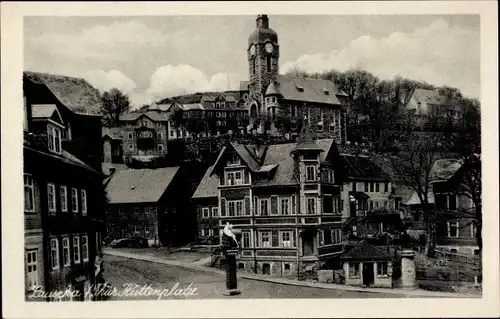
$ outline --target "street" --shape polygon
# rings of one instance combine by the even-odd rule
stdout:
[[[195,294],[177,296],[173,295],[162,296],[160,300],[177,299],[202,299],[225,298],[389,298],[400,297],[393,294],[382,294],[335,290],[278,284],[246,279],[238,279],[238,285],[241,295],[228,297],[223,295],[225,288],[225,276],[201,271],[194,271],[167,265],[107,255],[104,260],[104,278],[115,287],[119,295],[112,296],[109,300],[158,300],[158,295],[139,293],[135,294],[131,289],[126,289],[132,284],[137,284],[136,288],[148,285],[153,289],[168,290],[186,289],[190,284],[191,291],[196,288]]]

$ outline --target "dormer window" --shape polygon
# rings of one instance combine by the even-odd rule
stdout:
[[[325,95],[329,95],[329,91],[327,89],[323,89],[323,91]]]
[[[48,149],[52,151],[59,154],[62,152],[61,141],[61,137],[62,131],[61,133],[61,128],[55,126],[51,124],[47,124],[48,134]]]
[[[297,84],[295,84],[296,88],[298,92],[304,92],[304,88],[301,86]]]

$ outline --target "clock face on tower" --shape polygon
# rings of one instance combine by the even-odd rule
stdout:
[[[268,53],[272,53],[273,51],[273,45],[270,43],[266,43],[265,48],[266,52]]]
[[[253,45],[251,45],[250,49],[250,53],[252,56],[255,55],[255,46]]]

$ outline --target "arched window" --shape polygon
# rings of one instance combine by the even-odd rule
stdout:
[[[267,72],[271,72],[271,57],[269,56],[267,56]]]

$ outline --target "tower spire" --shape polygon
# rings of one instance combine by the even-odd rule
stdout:
[[[310,130],[308,120],[305,116],[304,120],[299,137],[298,136],[297,144],[292,153],[295,153],[299,151],[320,152],[324,151],[315,143],[312,134]]]

